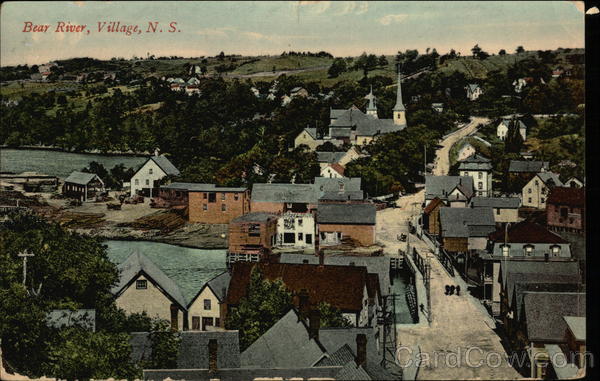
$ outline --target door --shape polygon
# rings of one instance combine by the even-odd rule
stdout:
[[[206,331],[208,326],[213,326],[213,318],[211,317],[203,317],[202,320],[202,330],[205,331]]]
[[[200,317],[198,316],[193,316],[192,319],[192,330],[200,330]]]

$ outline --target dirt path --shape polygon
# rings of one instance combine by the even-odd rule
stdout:
[[[449,162],[449,153],[452,146],[462,138],[475,132],[478,125],[487,123],[489,119],[481,117],[471,117],[471,121],[462,128],[447,136],[440,144],[443,147],[436,151],[436,158],[434,162],[434,167],[432,173],[437,176],[443,175],[447,175],[450,167]]]

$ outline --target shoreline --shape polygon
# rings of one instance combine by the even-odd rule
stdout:
[[[20,146],[14,147],[6,145],[0,145],[0,150],[5,149],[22,150],[20,151],[27,150],[52,151],[68,153],[79,154],[90,154],[102,156],[127,156],[145,158],[153,154],[149,153],[138,152],[124,151],[110,151],[106,152],[85,150],[67,150],[59,147],[49,146],[40,146],[36,145],[32,146]]]
[[[227,246],[221,247],[208,247],[200,246],[173,241],[170,241],[159,238],[153,238],[149,237],[143,238],[138,238],[129,236],[125,237],[106,237],[101,235],[97,235],[97,237],[105,241],[119,241],[146,242],[159,243],[186,248],[194,249],[207,250],[227,250]]]

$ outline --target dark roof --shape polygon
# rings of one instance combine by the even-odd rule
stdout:
[[[511,160],[509,164],[509,172],[513,172],[520,173],[522,172],[527,173],[532,173],[530,172],[536,173],[541,172],[543,167],[546,171],[549,167],[549,163],[540,161],[527,161]]]
[[[209,287],[215,295],[220,302],[224,301],[226,297],[227,291],[231,277],[230,272],[226,271],[218,275],[207,282],[190,301],[187,306],[189,308],[203,291],[205,287]]]
[[[511,243],[555,243],[560,244],[568,242],[556,234],[550,231],[542,225],[527,221],[523,221],[518,223],[509,225],[506,236],[506,242]],[[492,242],[505,242],[505,228],[500,228],[488,236]]]
[[[298,184],[276,183],[270,183],[266,184],[262,183],[255,183],[253,186],[251,198],[253,202],[270,202],[293,203],[317,203],[318,198],[313,185],[311,184]]]
[[[241,362],[242,366],[247,367],[256,366],[264,368],[268,368],[272,367],[279,368],[306,367],[313,366],[325,357],[326,351],[317,340],[310,338],[306,322],[299,317],[295,309],[292,309],[278,321],[266,332],[262,335],[245,350],[241,355]]]
[[[473,197],[470,202],[470,206],[477,208],[480,207],[488,207],[504,209],[517,209],[520,205],[520,198],[516,197]]]
[[[244,187],[218,187],[214,184],[194,183],[177,182],[173,182],[173,183],[159,187],[162,189],[168,189],[181,190],[191,192],[243,192],[248,189]]]
[[[443,202],[440,198],[436,197],[434,197],[424,209],[424,214],[430,214],[438,205],[442,204],[443,207]]]
[[[351,132],[352,132],[351,128],[343,127],[336,128],[332,127],[329,130],[329,136],[333,137],[334,138],[348,138],[351,136]]]
[[[338,192],[323,192],[320,197],[318,201],[333,201],[364,200],[364,194],[362,190],[358,191],[346,191],[342,193]]]
[[[305,128],[304,131],[306,131],[314,140],[318,139],[317,133],[317,129],[315,128]]]
[[[143,273],[158,285],[166,295],[179,304],[184,309],[187,304],[180,289],[177,284],[144,255],[137,251],[129,256],[125,261],[118,265],[118,269],[120,273],[119,283],[112,288],[110,291],[118,297],[139,275]]]
[[[255,222],[259,223],[266,222],[272,219],[277,219],[277,216],[275,214],[264,212],[251,212],[236,218],[231,221],[232,223],[251,222]]]
[[[550,183],[554,185],[555,186],[562,186],[562,183],[559,178],[559,175],[551,172],[539,172],[541,173],[537,173],[537,177],[545,184],[549,184]]]
[[[77,326],[93,331],[95,331],[96,321],[96,313],[95,309],[79,309],[75,310],[63,309],[54,309],[46,314],[46,324],[48,327],[59,328]]]
[[[583,207],[585,202],[585,188],[561,187],[555,187],[550,190],[550,192],[547,200],[547,204],[567,205],[574,207]]]
[[[336,163],[340,161],[346,153],[347,152],[322,152],[316,151],[317,156],[317,160],[318,162],[327,163]]]
[[[336,119],[340,117],[343,114],[349,110],[345,109],[334,109],[330,108],[330,119]]]
[[[318,362],[315,366],[343,366],[349,362],[354,361],[355,355],[354,353],[348,344],[345,344],[335,352],[329,355]]]
[[[457,187],[468,199],[473,195],[473,178],[470,176],[437,176],[429,175],[425,177],[425,185],[426,199],[432,199],[437,196],[443,200],[447,200],[449,194]]]
[[[169,175],[176,176],[180,175],[180,171],[171,163],[167,157],[163,155],[158,155],[160,156],[151,156],[149,160],[151,160],[155,162],[163,171],[166,175]]]
[[[353,204],[328,204],[319,204],[317,212],[317,222],[320,224],[363,224],[374,225],[376,222],[376,208],[374,204],[367,203]]]
[[[461,161],[458,170],[488,170],[492,169],[491,160],[484,157],[476,153]]]
[[[70,183],[82,185],[86,185],[92,181],[92,180],[96,179],[101,181],[99,177],[96,174],[92,173],[88,173],[76,171],[74,171],[65,179],[65,183]]]
[[[586,293],[565,293],[543,292],[529,292],[524,294],[524,305],[528,339],[531,341],[552,342],[565,342],[565,333],[568,327],[563,317],[566,316],[586,316]]]
[[[209,357],[208,344],[210,339],[217,339],[217,364],[218,368],[240,368],[240,357],[238,331],[183,331],[178,333],[181,339],[177,359],[177,369],[208,369]],[[132,348],[131,358],[133,362],[138,362],[142,360],[148,360],[152,352],[152,345],[149,332],[133,332],[131,335],[130,344]]]
[[[363,291],[367,282],[367,270],[363,267],[336,266],[326,265],[322,266],[316,265],[277,263],[258,263],[236,262],[233,266],[231,279],[227,293],[227,304],[237,305],[242,297],[246,296],[252,269],[257,266],[261,271],[265,279],[272,280],[281,279],[287,288],[296,294],[305,288],[308,292],[310,303],[315,305],[321,302],[326,302],[343,311],[358,311],[362,310]]]
[[[580,280],[579,274],[567,275],[558,275],[541,273],[537,274],[533,274],[509,274],[507,278],[507,295],[509,295],[509,306],[513,308],[516,312],[516,318],[520,319],[522,311],[523,301],[523,297],[526,292],[577,292],[581,291]],[[516,303],[513,307],[513,296]]]
[[[447,208],[440,208],[440,223],[443,237],[486,237],[495,230],[495,221],[492,208]]]
[[[371,363],[380,363],[383,357],[383,354],[379,352],[375,335],[376,330],[371,327],[353,327],[349,328],[321,328],[319,331],[319,340],[328,353],[334,353],[341,349],[344,345],[348,345],[355,355],[357,352],[356,338],[358,334],[365,334],[367,339],[367,361]]]
[[[233,381],[263,379],[276,380],[289,380],[293,379],[310,380],[318,380],[322,379],[327,380],[339,379],[337,375],[342,367],[338,366],[332,366],[328,367],[309,367],[301,368],[297,367],[281,369],[282,368],[239,368],[219,369],[215,372],[211,372],[207,369],[183,369],[179,370],[167,369],[162,369],[156,370],[148,369],[143,371],[143,379],[149,381],[162,381],[168,378],[172,380],[180,380],[211,381],[216,379],[222,381]]]
[[[574,316],[563,316],[564,319],[569,329],[572,333],[575,339],[579,341],[586,341],[586,320],[584,317]]]
[[[322,192],[339,192],[341,183],[343,184],[345,192],[352,191],[361,191],[361,177],[346,178],[338,178],[318,177],[314,177],[314,186],[317,191]]]
[[[528,275],[535,274],[546,274],[551,277],[555,277],[559,280],[561,276],[572,277],[572,279],[579,279],[579,264],[575,261],[522,261],[505,259],[500,261],[500,265],[499,280],[504,287],[506,287],[508,283],[508,277],[512,274],[524,274]]]

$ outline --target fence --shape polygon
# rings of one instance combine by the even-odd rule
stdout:
[[[441,246],[437,240],[432,237],[425,231],[423,231],[422,239],[430,248],[434,253],[438,259],[449,275],[453,277],[455,276],[454,272],[454,268],[452,262],[452,260],[448,254]]]

